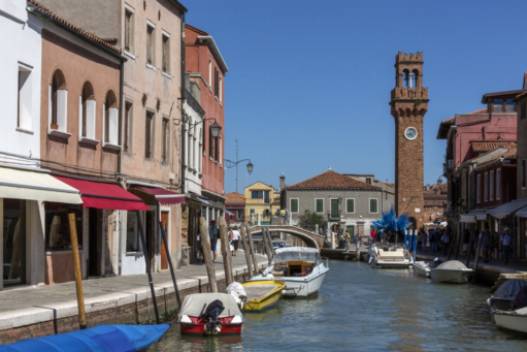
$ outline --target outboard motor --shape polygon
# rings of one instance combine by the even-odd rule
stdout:
[[[221,331],[221,324],[219,320],[219,315],[223,312],[225,308],[223,304],[220,300],[214,300],[207,306],[205,310],[200,317],[205,323],[204,329],[206,334],[211,335],[218,335]]]

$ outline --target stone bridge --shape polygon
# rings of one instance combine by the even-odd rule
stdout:
[[[251,235],[261,233],[264,228],[269,230],[271,233],[275,232],[279,232],[286,233],[303,240],[306,246],[315,248],[319,249],[323,247],[324,237],[314,232],[309,231],[299,227],[290,225],[257,225],[248,228]]]

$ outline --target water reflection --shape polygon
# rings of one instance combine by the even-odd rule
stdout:
[[[176,325],[159,345],[155,346],[151,351],[253,351],[257,352],[276,351],[398,351],[409,352],[432,351],[502,351],[506,352],[527,351],[527,339],[496,329],[491,322],[484,300],[488,295],[488,288],[468,285],[438,285],[414,276],[408,271],[373,269],[363,263],[331,262],[331,269],[318,297],[310,300],[282,300],[277,308],[261,313],[245,314],[243,337],[197,338],[181,337]]]

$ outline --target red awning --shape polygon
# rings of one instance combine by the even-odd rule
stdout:
[[[133,189],[146,194],[154,198],[158,203],[163,204],[177,204],[184,203],[186,198],[185,194],[179,194],[163,188],[157,187],[135,186]]]
[[[97,182],[71,178],[60,176],[56,176],[57,179],[75,188],[80,192],[84,207],[103,209],[128,210],[132,211],[136,210],[141,211],[146,211],[150,209],[140,198],[124,189],[117,184]]]

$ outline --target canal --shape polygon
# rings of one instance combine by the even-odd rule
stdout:
[[[304,300],[282,300],[277,308],[261,314],[246,314],[242,338],[193,338],[181,337],[176,327],[151,351],[263,351],[427,351],[501,351],[506,352],[527,351],[527,338],[497,330],[491,322],[484,300],[489,296],[489,288],[471,285],[454,286],[433,284],[404,271],[371,269],[367,264],[348,262],[330,262],[330,271],[317,298]]]

